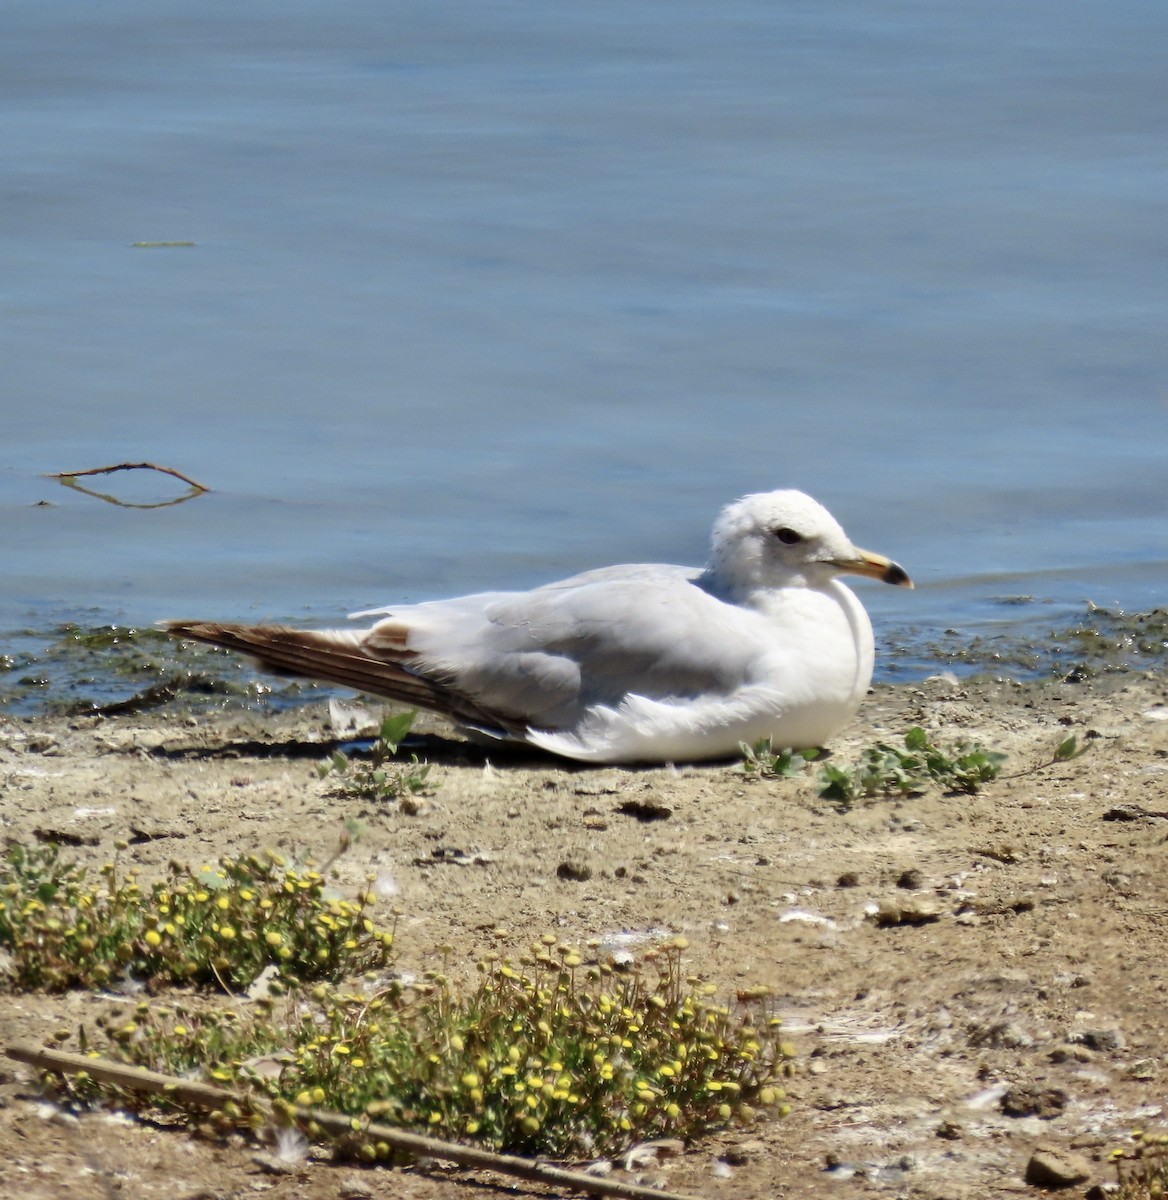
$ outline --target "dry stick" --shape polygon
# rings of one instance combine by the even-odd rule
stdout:
[[[350,1135],[356,1131],[410,1154],[442,1159],[466,1167],[485,1169],[537,1182],[573,1188],[593,1195],[623,1197],[632,1200],[696,1200],[684,1195],[565,1170],[541,1162],[464,1146],[374,1123],[354,1128],[354,1118],[335,1113],[293,1106],[292,1111],[297,1120],[314,1122],[322,1129],[337,1135]],[[7,1057],[67,1076],[83,1071],[95,1080],[135,1091],[166,1094],[168,1098],[193,1107],[221,1110],[227,1102],[255,1108],[257,1099],[213,1086],[88,1056],[53,1050],[18,1042],[5,1047]]]
[[[147,469],[170,475],[184,482],[203,493],[211,489],[179,471],[175,469],[149,462],[127,463],[118,464],[79,471],[47,473],[47,478],[66,479],[125,470]]]

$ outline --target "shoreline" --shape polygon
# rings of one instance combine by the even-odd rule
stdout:
[[[352,696],[343,689],[265,676],[243,657],[177,640],[153,627],[65,624],[38,631],[29,629],[9,634],[6,652],[0,655],[0,716],[35,717],[57,714],[76,715],[102,709],[147,711],[168,704],[170,712],[277,711],[327,698]],[[1168,608],[1131,613],[1087,606],[1052,623],[1030,611],[1024,618],[980,624],[967,629],[926,630],[909,624],[877,626],[876,685],[915,685],[936,674],[951,674],[973,683],[994,678],[1010,678],[1024,682],[1048,679],[1078,679],[1161,668],[1168,662]]]

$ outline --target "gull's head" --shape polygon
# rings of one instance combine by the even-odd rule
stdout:
[[[826,509],[806,494],[791,489],[749,495],[725,507],[713,527],[710,567],[723,585],[735,593],[787,586],[821,586],[840,573],[865,575],[899,586],[913,587],[908,574],[890,558],[857,548]]]

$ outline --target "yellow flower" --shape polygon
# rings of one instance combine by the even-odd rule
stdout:
[[[144,939],[147,944],[152,947],[157,947],[162,943],[162,938],[159,932],[154,929],[150,929],[144,934]]]

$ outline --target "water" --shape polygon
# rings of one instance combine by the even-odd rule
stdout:
[[[917,592],[863,586],[882,641],[929,646],[941,631],[1006,627],[1029,639],[1092,602],[1135,611],[1165,603],[1168,432],[1166,43],[1168,10],[1160,1],[937,4],[734,0],[718,5],[628,0],[581,5],[252,2],[9,3],[0,17],[0,148],[4,185],[0,283],[3,372],[0,504],[5,527],[0,629],[46,630],[63,621],[138,624],[169,615],[333,620],[356,607],[529,583],[622,559],[700,562],[716,508],[743,492],[798,485],[827,503],[859,544],[896,556],[919,582]],[[211,486],[210,494],[166,508],[115,507],[41,475],[142,459],[173,466]],[[109,476],[87,486],[147,504],[182,493],[176,481]]]

